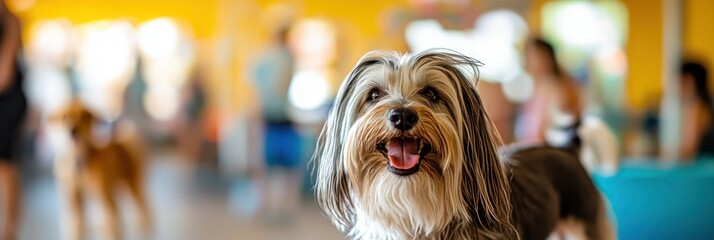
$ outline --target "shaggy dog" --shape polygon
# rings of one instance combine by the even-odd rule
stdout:
[[[317,180],[315,188],[318,205],[339,229],[354,239],[544,239],[550,237],[571,237],[593,239],[608,239],[614,237],[601,196],[573,151],[544,146],[498,150],[499,140],[476,90],[479,61],[454,52],[442,50],[432,50],[421,53],[403,55],[380,51],[366,53],[342,84],[319,140],[315,156]]]

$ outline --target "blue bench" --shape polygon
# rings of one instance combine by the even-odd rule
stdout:
[[[657,163],[653,160],[639,159],[625,159],[620,171],[614,176],[607,177],[599,175],[593,176],[595,183],[610,201],[617,224],[619,239],[634,239],[714,239],[714,157],[703,157],[691,163],[677,165]]]

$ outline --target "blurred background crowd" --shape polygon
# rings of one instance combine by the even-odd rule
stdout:
[[[704,0],[613,0],[591,1],[510,0],[376,0],[358,1],[299,0],[5,0],[0,15],[0,138],[0,238],[14,236],[20,239],[59,239],[63,202],[53,175],[54,160],[67,146],[66,130],[50,121],[73,102],[80,102],[103,122],[131,121],[141,133],[147,156],[147,189],[155,222],[154,239],[343,239],[314,206],[311,190],[313,180],[308,163],[333,98],[343,78],[366,51],[377,49],[409,52],[437,48],[451,48],[481,61],[479,90],[504,142],[544,142],[553,106],[572,115],[594,116],[603,120],[615,133],[624,166],[614,175],[594,175],[596,182],[611,203],[621,239],[671,239],[686,236],[713,240],[714,230],[706,226],[714,214],[714,154],[714,114],[707,71],[714,68],[714,1]],[[129,217],[136,212],[122,211],[128,230],[133,228]],[[92,210],[88,212],[90,226],[101,212]]]

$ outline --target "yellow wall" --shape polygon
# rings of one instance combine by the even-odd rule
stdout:
[[[629,37],[626,52],[628,56],[629,71],[626,84],[627,88],[629,106],[635,109],[640,109],[655,97],[659,96],[662,91],[662,24],[662,0],[651,1],[647,0],[624,0],[629,12]],[[704,61],[708,66],[709,71],[714,73],[714,1],[708,0],[687,0],[682,2],[682,49],[684,57],[691,57]]]
[[[683,21],[684,25],[683,34],[683,48],[685,56],[699,59],[706,62],[710,75],[711,79],[714,74],[714,1],[708,0],[688,0],[683,2]]]
[[[652,101],[651,97],[656,97],[661,93],[662,87],[662,43],[662,25],[663,17],[662,0],[625,0],[624,2],[628,9],[629,17],[629,25],[628,40],[626,46],[626,51],[629,69],[625,83],[627,96],[626,95],[627,106],[637,109],[641,109],[647,105],[648,101]]]
[[[163,16],[176,17],[182,19],[191,25],[195,34],[198,38],[209,36],[215,33],[216,19],[212,16],[216,9],[216,4],[217,0],[202,0],[198,1],[192,0],[36,0],[37,2],[30,8],[26,11],[19,14],[25,22],[25,27],[30,27],[33,21],[44,19],[61,18],[65,18],[76,24],[80,24],[102,19],[107,19],[126,18],[141,21]]]
[[[532,0],[531,5],[530,11],[528,12],[528,16],[524,16],[527,20],[529,29],[532,33],[530,34],[534,34],[536,35],[540,34],[541,30],[541,13],[542,7],[550,0]]]

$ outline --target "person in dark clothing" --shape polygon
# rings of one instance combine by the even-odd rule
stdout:
[[[26,111],[26,100],[22,88],[22,76],[17,58],[21,46],[20,37],[20,22],[7,8],[4,1],[0,1],[0,197],[4,197],[0,201],[4,205],[0,207],[0,222],[5,222],[4,226],[0,226],[0,239],[17,239],[19,205],[18,174],[16,158],[13,150],[16,148],[20,126]]]
[[[714,108],[712,105],[712,98],[709,89],[708,76],[706,68],[700,63],[692,61],[686,61],[681,65],[680,86],[680,94],[682,115],[682,119],[680,157],[684,159],[691,159],[698,155],[714,155],[714,115]]]

